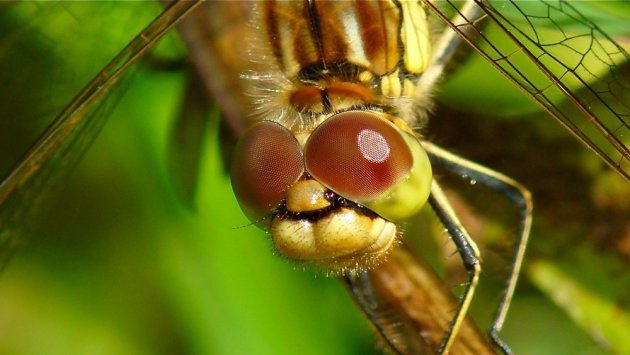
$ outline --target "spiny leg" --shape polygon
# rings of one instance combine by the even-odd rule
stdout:
[[[531,222],[532,201],[529,192],[521,185],[508,177],[456,156],[432,145],[427,143],[425,147],[430,154],[432,163],[441,165],[456,174],[469,176],[481,184],[503,195],[520,209],[520,222],[517,245],[515,249],[513,266],[498,309],[489,333],[492,340],[506,354],[512,353],[510,349],[500,338],[498,334],[503,325],[516,284],[528,238]],[[421,96],[432,90],[444,73],[449,71],[460,59],[458,55],[464,49],[468,47],[460,36],[453,31],[445,31],[436,42],[431,64],[418,82],[416,94]],[[478,255],[475,245],[462,227],[459,231],[463,234],[457,234],[457,228],[452,231],[447,227],[449,233],[455,242],[469,273],[469,283],[457,311],[458,313],[452,322],[446,334],[440,352],[446,351],[452,342],[452,338],[456,333],[462,318],[466,311],[477,281],[472,276],[474,267],[472,262],[480,262],[474,258]],[[451,21],[455,24],[475,23],[483,18],[480,8],[471,0],[467,0],[460,8],[459,12]],[[437,213],[440,207],[448,206],[448,202],[444,196],[441,206],[435,206],[441,202],[430,200]],[[433,8],[437,5],[427,0],[427,7]],[[432,192],[432,198],[440,196]],[[460,29],[466,31],[467,26]],[[475,285],[471,284],[474,279]]]
[[[523,186],[509,177],[455,155],[427,142],[422,142],[429,155],[432,164],[441,166],[455,174],[473,179],[478,183],[497,192],[506,198],[520,210],[520,221],[517,233],[517,242],[514,252],[512,267],[496,314],[489,332],[492,341],[506,354],[511,354],[512,352],[508,345],[500,338],[499,333],[504,323],[516,286],[528,240],[531,227],[533,206],[530,192]]]
[[[463,295],[460,299],[456,309],[455,314],[448,327],[438,350],[438,354],[448,353],[448,351],[451,346],[466,315],[479,280],[479,275],[481,271],[478,248],[457,217],[439,184],[434,180],[432,185],[431,192],[429,199],[430,204],[456,246],[468,274],[468,278]]]

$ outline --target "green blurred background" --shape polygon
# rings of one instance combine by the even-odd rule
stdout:
[[[25,221],[34,231],[0,277],[0,354],[355,354],[378,353],[376,339],[339,282],[304,270],[274,255],[269,239],[242,216],[219,158],[217,124],[211,127],[203,160],[196,214],[182,207],[169,180],[166,161],[168,134],[183,98],[185,70],[160,70],[145,64],[125,83],[126,91],[106,126],[75,170],[63,179],[59,190],[48,197],[44,214]],[[630,346],[622,334],[630,327],[628,308],[630,285],[630,230],[627,219],[630,201],[628,185],[552,121],[529,104],[518,91],[480,60],[473,60],[441,91],[439,99],[452,107],[440,109],[426,136],[472,159],[506,172],[532,189],[536,202],[536,223],[526,266],[505,330],[505,337],[517,354],[577,354],[630,353]],[[0,80],[3,92],[0,101],[0,173],[6,174],[55,114],[137,31],[160,11],[159,4],[141,3],[26,3],[0,6]],[[186,51],[174,36],[158,47],[156,56],[180,58]],[[485,90],[471,89],[470,82],[498,85]]]

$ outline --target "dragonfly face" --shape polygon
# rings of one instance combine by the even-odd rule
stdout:
[[[263,122],[253,126],[244,136],[239,153],[244,162],[234,165],[235,187],[243,208],[252,221],[273,234],[277,249],[290,258],[334,272],[365,268],[377,263],[399,233],[394,223],[411,214],[424,203],[422,189],[410,188],[411,193],[394,193],[400,181],[413,181],[413,172],[422,171],[418,176],[419,185],[430,183],[428,172],[412,165],[424,159],[408,127],[417,128],[414,122],[404,120],[416,114],[415,107],[416,102],[426,103],[426,97],[404,98],[414,94],[407,83],[418,79],[426,63],[414,67],[408,53],[416,53],[417,57],[430,56],[428,45],[418,45],[415,52],[409,48],[418,38],[411,39],[395,31],[386,39],[403,38],[400,44],[381,40],[373,33],[369,34],[362,19],[381,14],[368,8],[361,9],[361,16],[341,16],[345,13],[330,3],[317,3],[325,8],[326,16],[320,15],[317,7],[311,8],[301,3],[286,3],[298,9],[282,11],[273,2],[258,12],[285,16],[268,16],[258,37],[266,48],[267,57],[254,59],[257,72],[245,72],[253,97],[246,101],[258,101],[254,115],[255,120]],[[313,233],[301,235],[308,243],[297,243],[291,238],[308,226],[313,226],[332,215],[354,219],[359,230],[378,230],[375,238],[359,243],[349,238],[339,240],[324,239],[319,248],[313,248],[315,238]],[[341,166],[357,170],[367,170],[355,157],[372,164],[383,159],[387,151],[395,152],[391,176],[375,194],[354,183],[347,183],[336,170]],[[266,166],[265,159],[252,162],[247,146],[257,149],[262,145],[265,149],[273,151],[279,147],[284,158],[271,160],[282,174],[262,179],[256,170],[247,170],[252,166]],[[39,165],[46,166],[47,161],[60,162],[55,156],[43,160],[31,159],[28,172],[16,175],[26,179],[17,181],[19,187],[32,185],[27,179],[37,175]],[[3,232],[7,211],[14,211],[4,198],[14,192],[10,186],[15,180],[7,179],[0,190],[0,213]],[[337,129],[327,130],[327,124],[343,126],[348,117],[358,122],[358,129],[350,130],[351,140],[335,136]],[[329,142],[339,140],[352,143],[356,154],[340,157]],[[408,8],[395,10],[390,2],[384,2],[391,16],[399,20],[407,15],[416,20],[420,14],[410,14]],[[314,26],[304,19],[316,19],[323,21],[319,27],[338,30],[309,33]],[[383,196],[402,202],[402,208],[393,215]],[[611,159],[620,167],[625,160],[623,150],[616,150]],[[277,144],[268,145],[268,140],[257,141],[256,134],[278,137]],[[287,37],[287,24],[298,24],[289,31],[301,29],[297,38]],[[376,142],[380,148],[376,150],[362,149],[360,142]],[[375,42],[365,40],[348,42],[352,32],[369,38]],[[384,55],[369,44],[376,43],[393,50]],[[318,40],[326,37],[326,43],[335,43],[333,47],[317,48]],[[321,62],[337,64],[343,60],[354,64],[326,67]],[[296,46],[313,46],[313,51],[295,51]],[[391,21],[384,21],[376,28],[383,31]],[[57,135],[54,142],[63,143],[70,140]],[[625,130],[611,128],[617,138]],[[422,29],[416,28],[406,35],[423,33]],[[618,123],[605,122],[604,127],[618,127]],[[419,196],[418,201],[407,201],[408,195]],[[71,133],[70,137],[86,137],[81,133]],[[345,14],[356,14],[360,9],[353,9]],[[79,123],[85,116],[75,115]],[[112,88],[114,84],[106,83],[103,87]],[[365,258],[365,251],[375,253]],[[279,187],[268,184],[280,181]],[[312,153],[323,148],[325,153]],[[331,232],[332,237],[338,237],[339,233]],[[450,314],[451,307],[441,314]],[[259,49],[255,42],[251,48]],[[2,233],[0,241],[6,242]],[[328,156],[338,157],[329,161]],[[82,107],[94,107],[90,103]]]
[[[403,221],[417,212],[427,200],[431,184],[431,168],[426,154],[408,124],[416,117],[399,118],[391,115],[419,111],[422,107],[411,107],[416,85],[431,56],[425,12],[420,6],[404,2],[399,6],[389,3],[268,2],[260,5],[257,25],[261,30],[253,62],[258,63],[265,57],[268,65],[249,76],[252,94],[267,106],[256,110],[254,120],[259,122],[246,132],[236,150],[232,171],[232,182],[241,207],[250,220],[270,232],[277,250],[288,258],[312,264],[333,273],[366,268],[379,264],[397,239],[398,231],[395,222]]]

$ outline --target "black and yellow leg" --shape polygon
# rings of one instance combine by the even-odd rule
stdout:
[[[532,210],[533,206],[530,193],[525,187],[508,177],[446,151],[430,143],[423,142],[423,146],[427,150],[432,164],[438,165],[457,175],[473,179],[479,184],[499,193],[506,198],[520,210],[520,221],[517,233],[517,241],[514,253],[512,265],[501,300],[489,332],[490,337],[497,347],[507,354],[512,354],[509,346],[500,338],[499,333],[504,323],[509,306],[514,293],[525,251],[532,222]],[[447,230],[457,247],[469,275],[469,281],[454,318],[445,336],[443,343],[443,351],[447,351],[449,346],[452,342],[451,338],[457,331],[459,324],[464,317],[477,284],[480,268],[477,247],[458,221],[438,184],[434,184],[431,197],[429,201]]]

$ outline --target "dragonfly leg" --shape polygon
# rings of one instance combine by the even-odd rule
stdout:
[[[397,334],[392,334],[391,327],[388,322],[382,321],[384,311],[380,308],[384,308],[383,301],[379,302],[378,292],[375,288],[371,279],[367,271],[362,271],[355,274],[350,274],[344,275],[341,279],[348,291],[352,294],[355,301],[359,306],[378,334],[386,343],[388,351],[394,354],[399,355],[406,354],[399,343],[405,343],[394,336]]]
[[[518,208],[520,212],[519,218],[520,222],[517,234],[517,242],[514,252],[512,267],[509,274],[498,309],[489,332],[490,337],[497,347],[507,354],[512,353],[508,345],[500,338],[499,333],[504,323],[511,300],[513,296],[520,271],[531,227],[533,203],[530,192],[522,185],[508,177],[448,152],[430,143],[422,142],[425,148],[429,154],[432,164],[437,164],[456,174],[473,179],[478,183],[499,193],[506,198]]]
[[[434,180],[432,185],[429,203],[446,229],[449,235],[455,244],[468,274],[468,278],[463,295],[461,297],[457,306],[456,312],[448,327],[438,350],[438,354],[447,353],[452,344],[465,317],[473,297],[479,278],[481,268],[478,249],[474,241],[469,235],[459,220],[438,183]]]

